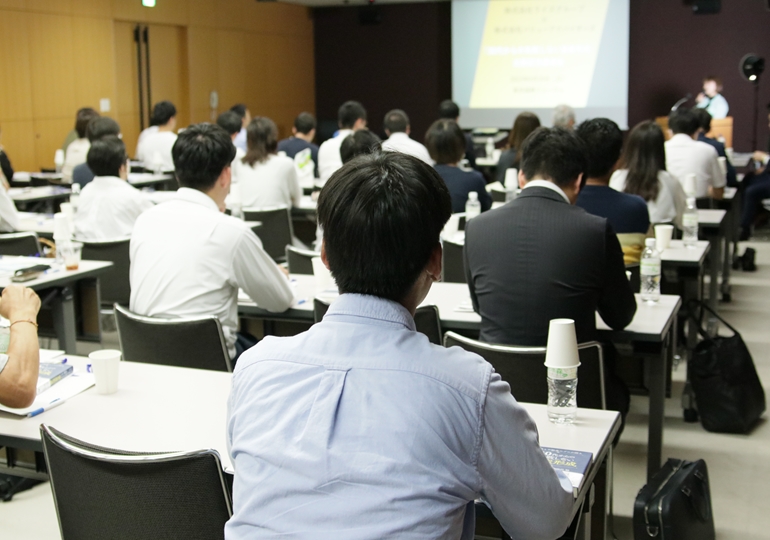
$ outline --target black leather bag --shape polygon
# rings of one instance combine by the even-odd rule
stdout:
[[[639,491],[634,504],[633,522],[634,540],[648,540],[654,538],[660,540],[715,540],[715,534],[706,461],[700,460],[692,462],[670,458],[652,480]]]
[[[734,333],[731,337],[709,337],[699,322],[698,329],[704,339],[695,348],[688,365],[688,378],[695,396],[695,401],[702,425],[707,430],[712,432],[745,434],[751,430],[765,410],[766,404],[764,390],[749,352],[739,333],[728,323],[705,304],[698,303],[702,309],[712,314]]]

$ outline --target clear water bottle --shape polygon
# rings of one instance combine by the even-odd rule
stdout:
[[[656,240],[653,238],[647,238],[645,242],[645,248],[641,256],[640,266],[641,288],[641,297],[643,301],[650,303],[659,302],[660,296],[661,262],[660,255],[656,249]]]
[[[552,423],[563,424],[570,424],[575,421],[577,413],[576,397],[578,380],[577,376],[578,366],[573,367],[548,367],[547,372],[548,394],[547,414],[549,419]]]
[[[506,203],[516,199],[517,195],[518,181],[518,172],[516,168],[511,168],[506,171],[505,180]]]
[[[468,199],[465,206],[466,222],[477,216],[481,213],[481,205],[478,199],[478,192],[470,192],[468,195]]]
[[[686,208],[683,215],[683,244],[687,247],[695,247],[698,240],[698,212],[694,197],[687,197]]]
[[[81,190],[81,184],[73,183],[71,187],[71,192],[70,196],[69,201],[74,211],[77,212],[78,207],[79,203],[79,198]]]
[[[494,141],[492,137],[488,137],[486,141],[485,149],[486,155],[487,158],[491,158],[493,155],[495,147]]]

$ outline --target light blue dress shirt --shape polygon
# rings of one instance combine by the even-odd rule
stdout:
[[[248,150],[247,145],[247,136],[246,129],[244,126],[239,132],[233,140],[233,144],[238,148],[239,148],[245,152],[249,151]]]
[[[484,499],[513,539],[552,539],[563,533],[569,523],[573,499],[570,481],[552,469],[539,447],[535,423],[511,395],[510,388],[484,359],[456,347],[448,349],[430,344],[425,336],[416,332],[413,318],[402,305],[375,297],[345,294],[332,304],[323,321],[302,334],[287,338],[268,337],[241,357],[234,372],[227,426],[229,448],[235,470],[234,514],[224,529],[227,540],[289,538],[356,540],[392,538],[427,539],[472,539],[475,521],[473,500]]]
[[[705,99],[695,106],[699,108],[705,108],[714,119],[723,119],[727,117],[729,110],[729,106],[727,101],[721,94],[717,94],[712,98]]]

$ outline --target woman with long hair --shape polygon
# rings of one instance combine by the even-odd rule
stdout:
[[[536,129],[541,126],[539,119],[534,113],[528,112],[522,112],[516,118],[509,136],[506,148],[501,155],[495,171],[494,180],[504,184],[506,172],[509,168],[519,168],[520,159],[520,155],[517,151],[521,146],[525,138]]]

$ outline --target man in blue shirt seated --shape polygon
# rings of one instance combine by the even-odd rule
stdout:
[[[258,538],[332,538],[339,540],[474,538],[474,500],[484,500],[512,538],[556,539],[568,526],[573,500],[569,480],[552,469],[539,447],[536,426],[486,360],[460,349],[435,346],[416,330],[413,315],[441,273],[440,233],[451,212],[450,194],[438,174],[421,160],[404,154],[387,152],[358,156],[332,175],[317,201],[319,221],[325,232],[321,254],[341,292],[322,321],[303,334],[287,338],[267,337],[241,357],[234,372],[226,432],[234,469],[234,514],[224,529],[227,540]]]
[[[622,151],[623,139],[621,130],[613,121],[604,118],[583,121],[576,130],[576,134],[585,144],[588,160],[586,172],[586,184],[578,196],[576,205],[594,215],[606,218],[617,235],[623,251],[626,264],[639,262],[645,239],[650,229],[649,213],[646,202],[641,197],[617,191],[609,187],[609,180],[615,170]]]
[[[314,173],[314,177],[318,178],[318,146],[312,142],[314,140],[316,132],[316,121],[311,113],[303,112],[296,117],[292,131],[292,137],[279,141],[277,150],[285,152],[288,157],[295,159],[295,156],[301,152],[309,150],[309,155],[312,160]]]
[[[705,109],[697,108],[693,110],[700,126],[698,134],[697,140],[708,144],[715,148],[719,157],[725,158],[726,166],[726,177],[727,185],[733,187],[738,187],[737,175],[735,168],[727,156],[724,144],[718,140],[707,136],[711,129],[712,115]]]

